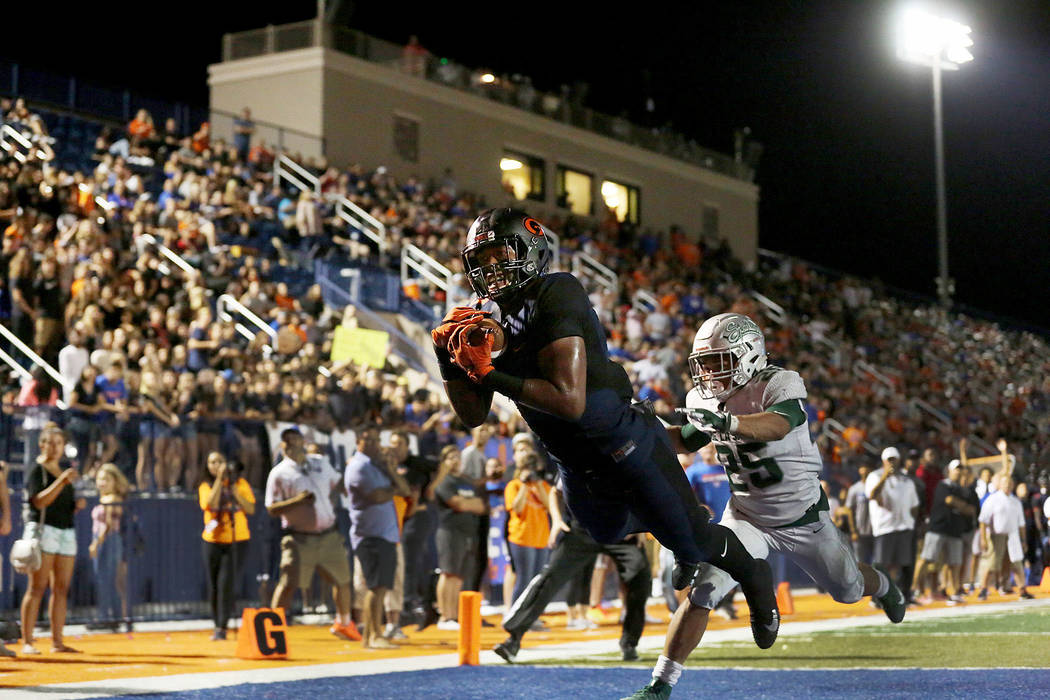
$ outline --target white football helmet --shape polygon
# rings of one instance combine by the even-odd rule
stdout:
[[[745,315],[734,313],[723,313],[707,319],[700,327],[695,336],[689,360],[690,372],[695,385],[702,398],[724,401],[740,387],[744,385],[766,366],[767,361],[763,334],[757,324]]]

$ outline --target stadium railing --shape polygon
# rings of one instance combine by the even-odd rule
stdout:
[[[285,153],[280,153],[275,159],[273,171],[273,182],[278,185],[283,179],[301,191],[309,191],[335,204],[335,215],[357,232],[367,237],[375,243],[378,248],[380,265],[385,265],[389,247],[385,225],[349,199],[341,195],[324,195],[321,190],[320,179],[296,162]]]
[[[586,107],[567,94],[542,93],[529,85],[494,76],[484,84],[474,82],[470,77],[480,75],[482,71],[470,69],[444,58],[425,57],[419,71],[406,68],[402,45],[386,41],[359,31],[327,25],[319,19],[227,34],[223,35],[223,62],[292,50],[321,46],[446,86],[481,96],[552,119],[556,119],[595,133],[735,178],[751,182],[754,170],[730,156],[703,148],[675,132],[639,127],[622,117],[606,115]]]

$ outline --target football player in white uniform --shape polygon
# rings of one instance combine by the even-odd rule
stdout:
[[[668,429],[678,452],[688,453],[712,442],[731,482],[732,494],[720,523],[735,532],[752,557],[765,559],[771,551],[783,552],[838,602],[853,603],[868,595],[878,599],[891,622],[901,622],[906,609],[904,597],[885,574],[857,561],[851,546],[831,521],[827,498],[819,484],[823,461],[809,434],[804,404],[807,394],[800,374],[767,364],[763,334],[755,322],[742,314],[726,313],[707,319],[697,331],[689,361],[694,387],[686,398],[688,425]],[[702,638],[710,612],[736,584],[720,569],[703,563],[688,595],[671,620],[664,650],[653,672],[653,681],[629,700],[666,699],[683,671],[683,663]]]

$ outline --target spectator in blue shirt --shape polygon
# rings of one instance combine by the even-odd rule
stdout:
[[[410,496],[410,488],[401,476],[385,462],[381,449],[378,430],[370,426],[358,431],[357,452],[348,462],[344,475],[344,482],[350,501],[350,537],[356,560],[361,564],[363,577],[368,591],[360,606],[363,612],[362,629],[365,648],[389,649],[397,647],[383,636],[383,606],[386,591],[393,588],[397,558],[396,546],[400,539],[397,516],[393,500],[394,495],[405,497]]]
[[[731,496],[731,488],[729,480],[724,468],[717,460],[714,443],[710,443],[697,453],[696,459],[686,470],[687,478],[700,503],[712,511],[711,522],[718,523]]]

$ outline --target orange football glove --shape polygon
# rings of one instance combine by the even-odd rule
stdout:
[[[478,345],[471,345],[468,341],[469,332],[474,329],[474,325],[464,323],[459,325],[453,330],[449,343],[449,351],[453,362],[465,371],[470,379],[476,383],[480,383],[487,374],[494,370],[491,354],[495,339],[493,334],[489,333],[484,334],[484,341]]]
[[[471,325],[476,323],[482,319],[491,316],[491,312],[478,310],[468,306],[460,306],[452,309],[445,317],[440,325],[431,332],[433,342],[436,347],[443,349],[449,349],[449,341],[454,330],[462,324]]]

